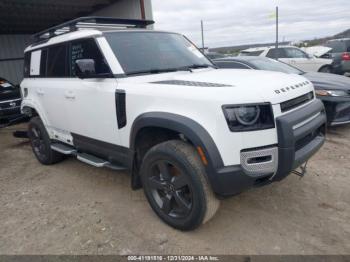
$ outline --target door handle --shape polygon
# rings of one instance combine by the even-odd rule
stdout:
[[[44,94],[44,92],[42,88],[38,88],[37,90],[36,88],[36,93],[41,96],[45,95]]]
[[[75,99],[75,93],[72,91],[69,90],[65,92],[65,98],[70,99]]]

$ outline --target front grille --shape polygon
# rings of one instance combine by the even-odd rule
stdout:
[[[21,103],[21,99],[15,99],[17,100],[4,101],[0,101],[0,110],[11,109],[18,107],[20,107]]]
[[[314,99],[314,93],[312,92],[310,92],[306,94],[290,100],[283,102],[280,104],[281,110],[283,113],[289,111],[302,105]]]

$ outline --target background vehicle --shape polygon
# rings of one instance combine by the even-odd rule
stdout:
[[[306,53],[302,50],[296,47],[292,46],[280,46],[277,50],[273,47],[262,47],[247,49],[240,52],[239,56],[258,56],[267,57],[272,59],[276,59],[276,54],[277,52],[278,59],[283,62],[289,64],[298,68],[306,72],[325,72],[329,73],[332,72],[332,59],[317,58]]]
[[[346,38],[342,39],[330,40],[324,45],[326,46],[333,49],[330,51],[325,55],[322,57],[330,58],[334,60],[333,69],[334,73],[342,75],[346,73],[350,73],[350,38]]]
[[[220,68],[251,69],[274,71],[292,74],[302,75],[313,83],[318,98],[321,99],[325,106],[327,115],[328,125],[336,125],[350,123],[350,79],[346,77],[333,74],[320,73],[314,72],[305,72],[289,65],[272,59],[261,57],[244,57],[236,57],[214,60],[214,63]]]
[[[142,29],[153,22],[151,21],[90,17],[78,19],[44,31],[34,36],[35,42],[25,50],[25,78],[21,85],[24,96],[21,110],[32,117],[28,128],[28,132],[34,154],[41,163],[48,165],[62,161],[65,155],[74,155],[79,160],[97,167],[107,167],[117,170],[127,169],[131,172],[132,188],[137,189],[142,187],[151,207],[163,221],[178,229],[191,230],[213,217],[219,206],[217,195],[224,196],[234,195],[254,186],[259,186],[282,180],[305,162],[320,149],[325,140],[325,116],[323,104],[315,98],[313,85],[302,76],[259,71],[220,70],[197,49],[193,44],[180,34]],[[108,25],[109,30],[79,29],[79,22],[98,24],[98,28]],[[296,87],[286,92],[280,90],[289,86]],[[62,27],[71,29],[62,33]],[[117,29],[111,30],[113,22]]]
[[[18,121],[24,118],[24,115],[22,115],[20,110],[21,100],[20,88],[7,81],[6,79],[0,78],[0,127],[5,126]]]
[[[226,56],[222,54],[217,52],[208,52],[204,54],[209,58],[212,59],[224,58]]]

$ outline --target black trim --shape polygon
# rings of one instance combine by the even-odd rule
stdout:
[[[74,147],[80,152],[88,153],[101,158],[105,159],[114,164],[121,165],[131,170],[132,166],[134,153],[128,148],[121,146],[116,145],[87,137],[73,133],[72,134]]]
[[[125,90],[119,90],[117,89],[115,93],[116,108],[116,112],[117,118],[118,128],[120,129],[126,126],[127,122],[126,109],[126,95]]]
[[[4,58],[0,59],[0,62],[17,61],[20,60],[24,60],[24,57],[19,57],[21,58]]]

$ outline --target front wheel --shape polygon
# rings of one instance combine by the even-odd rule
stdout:
[[[209,220],[216,212],[219,206],[219,201],[215,196],[208,183],[204,167],[194,147],[182,141],[176,140],[172,140],[157,145],[150,149],[143,160],[141,168],[141,177],[145,194],[152,208],[161,219],[174,228],[182,230],[192,230]]]

